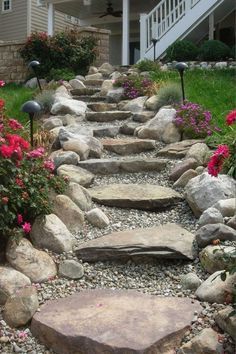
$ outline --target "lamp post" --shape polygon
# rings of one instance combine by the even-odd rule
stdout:
[[[187,64],[183,62],[180,62],[176,64],[175,67],[178,71],[181,79],[181,83],[182,91],[183,103],[185,100],[185,96],[184,85],[184,81],[183,76],[184,78],[184,72],[186,68],[187,70],[188,66]]]
[[[158,41],[158,39],[154,38],[152,38],[151,41],[153,45],[154,49],[154,63],[156,59],[156,45]]]
[[[42,93],[42,88],[39,80],[37,72],[37,68],[40,64],[40,62],[36,60],[31,61],[28,65],[28,67],[32,69],[36,77],[39,88]]]
[[[41,107],[39,103],[35,101],[27,101],[22,105],[21,110],[22,112],[27,113],[29,114],[30,124],[30,139],[31,147],[33,147],[33,120],[35,113],[37,113],[41,111]]]

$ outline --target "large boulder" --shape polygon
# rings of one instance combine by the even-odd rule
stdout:
[[[53,209],[53,213],[59,217],[59,218],[66,226],[71,233],[76,233],[81,229],[84,222],[84,214],[82,211],[68,196],[64,195],[57,195],[54,200]]]
[[[78,166],[70,165],[61,165],[57,170],[57,174],[60,176],[67,176],[70,182],[74,182],[79,184],[82,186],[86,187],[90,186],[94,179],[94,175],[90,172]]]
[[[100,209],[98,208],[94,208],[86,213],[86,217],[89,222],[94,226],[96,227],[103,228],[109,225],[109,220],[105,213]]]
[[[236,198],[232,198],[228,199],[220,200],[215,204],[212,206],[217,209],[223,216],[224,217],[234,217],[232,216],[236,215]],[[235,189],[235,193],[236,195],[236,191]]]
[[[107,97],[107,101],[110,103],[117,103],[121,101],[124,95],[124,89],[122,88],[116,88],[118,89],[109,90],[106,96]]]
[[[53,115],[60,114],[72,114],[79,115],[84,114],[87,108],[87,106],[85,102],[77,100],[73,100],[72,98],[66,98],[62,96],[57,96],[55,101],[52,106],[51,110],[51,114],[55,114]]]
[[[3,315],[5,322],[11,327],[20,327],[26,325],[31,319],[37,310],[39,306],[38,298],[37,295],[37,291],[35,287],[31,286],[20,290],[9,298],[8,299],[5,305]]]
[[[203,226],[199,229],[198,230],[196,234],[196,240],[199,247],[204,247],[212,243],[212,241],[216,240],[220,240],[224,241],[227,240],[236,241],[236,230],[226,225],[218,223],[219,224],[208,224]]]
[[[123,108],[124,111],[131,111],[133,113],[141,112],[144,109],[147,98],[146,96],[142,96],[144,97],[139,97],[131,100],[126,104],[125,105]]]
[[[58,272],[61,277],[64,277],[70,279],[79,279],[83,277],[84,273],[84,269],[82,265],[76,261],[74,260],[65,260],[60,263]]]
[[[4,266],[0,266],[0,305],[4,305],[8,297],[12,295],[21,288],[31,285],[31,282],[29,278],[20,272],[12,268]]]
[[[207,272],[211,274],[217,271],[222,270],[227,270],[231,268],[236,262],[236,258],[233,254],[235,249],[233,246],[220,246],[208,245],[207,247],[202,250],[199,254],[200,261],[202,266]]]
[[[31,237],[33,244],[40,248],[44,248],[52,251],[56,253],[60,253],[72,251],[75,242],[74,238],[67,228],[65,224],[54,214],[38,217],[33,224],[31,233]]]
[[[75,78],[75,79],[70,80],[69,83],[73,89],[77,89],[84,88],[86,87],[82,81],[78,79]]]
[[[146,108],[153,111],[157,111],[160,107],[159,106],[159,100],[157,95],[154,95],[150,97],[146,100],[145,104]]]
[[[99,94],[102,96],[106,96],[109,91],[113,89],[113,80],[104,80],[104,82],[102,84],[101,89]]]
[[[187,171],[191,169],[195,169],[198,165],[197,161],[193,158],[187,158],[182,161],[178,162],[172,169],[169,176],[170,180],[175,181],[176,181]]]
[[[222,224],[224,223],[224,219],[222,215],[219,210],[218,211],[215,207],[211,207],[207,209],[202,213],[202,214],[199,219],[199,225],[202,226],[209,224],[216,224],[220,223]]]
[[[102,75],[107,75],[107,76],[111,74],[115,71],[115,68],[109,63],[106,62],[104,63],[98,68],[98,72],[104,74]]]
[[[50,156],[50,159],[52,159],[55,165],[56,170],[60,165],[68,164],[69,165],[77,165],[80,159],[80,157],[78,154],[73,151],[68,151],[58,150],[53,152],[52,152]]]
[[[64,142],[63,145],[63,150],[72,152],[71,151],[77,154],[78,155],[80,160],[87,160],[89,155],[90,150],[88,145],[79,139],[71,139],[69,140]]]
[[[190,148],[186,155],[186,158],[193,158],[197,161],[199,165],[203,165],[204,166],[208,162],[210,154],[210,150],[206,144],[204,143],[196,143]]]
[[[57,273],[56,265],[50,256],[46,252],[40,251],[34,248],[28,239],[22,238],[19,243],[14,242],[12,241],[8,243],[6,254],[7,259],[10,264],[16,269],[21,272],[29,278],[30,278],[32,282],[37,283],[48,281],[48,279],[55,277]]]
[[[229,307],[228,307],[224,309],[220,311],[219,311],[215,317],[215,321],[220,328],[224,331],[228,333],[233,339],[236,343],[236,317],[235,313],[233,316],[233,308]]]
[[[187,201],[195,216],[199,217],[203,211],[212,206],[217,202],[224,199],[234,198],[235,196],[236,182],[230,177],[226,175],[220,175],[217,177],[213,177],[206,172],[190,180],[187,185],[185,189],[185,196]]]
[[[172,108],[165,108],[167,107],[160,109],[158,113],[156,114],[154,118],[153,118],[144,125],[136,129],[136,135],[140,138],[144,138],[155,139],[161,141],[167,127],[169,123],[173,122],[174,118],[176,114],[176,110]]]
[[[87,190],[88,189],[86,189],[78,184],[73,182],[70,182],[66,189],[65,193],[81,210],[86,211],[90,210],[92,206],[92,202],[91,197]]]
[[[69,354],[78,352],[91,354],[114,353],[138,354],[143,353],[171,353],[179,345],[184,334],[190,325],[195,313],[202,311],[199,303],[188,298],[160,297],[148,295],[133,291],[115,291],[106,289],[102,290],[96,290],[79,292],[69,297],[48,302],[41,307],[40,311],[34,315],[31,325],[31,332],[41,342],[59,354]],[[69,324],[66,324],[65,319],[69,319]]]

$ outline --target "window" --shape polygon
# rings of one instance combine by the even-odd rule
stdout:
[[[10,12],[12,9],[12,0],[2,0],[2,12]]]
[[[45,0],[37,0],[37,6],[39,7],[43,7],[47,4],[45,4]]]

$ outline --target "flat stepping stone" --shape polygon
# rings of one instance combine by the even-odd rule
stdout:
[[[88,104],[88,108],[95,112],[99,112],[110,111],[117,110],[117,104],[111,103],[96,102],[94,103],[90,103]]]
[[[88,190],[91,196],[94,201],[100,204],[114,207],[127,208],[131,208],[145,210],[162,210],[168,207],[172,207],[183,199],[180,194],[173,190],[173,189],[156,185],[146,184],[112,184],[110,185],[100,186],[89,189]]]
[[[194,235],[176,224],[166,224],[161,226],[150,228],[142,228],[112,233],[84,243],[76,250],[77,257],[85,261],[90,261],[121,260],[127,260],[131,258],[145,258],[149,257],[154,258],[163,258],[186,259],[194,260],[193,247]]]
[[[121,173],[132,173],[154,171],[159,172],[165,168],[168,162],[168,160],[156,158],[142,158],[139,157],[135,158],[120,158],[98,159],[91,159],[84,161],[79,161],[78,166],[87,170],[95,174],[101,175],[105,175]]]
[[[197,143],[204,142],[201,140],[192,139],[190,140],[184,140],[180,142],[169,144],[165,147],[157,152],[157,156],[161,156],[163,157],[176,159],[185,157],[187,153],[191,147],[192,146]]]
[[[84,83],[83,81],[84,85],[89,86],[93,86],[98,87],[102,86],[102,85],[104,81],[105,80],[99,79],[87,79],[89,80],[85,80]]]
[[[120,155],[126,155],[138,153],[147,151],[152,150],[154,150],[156,144],[155,140],[141,139],[136,139],[127,138],[123,139],[102,139],[101,141],[105,150],[109,151],[114,152]]]
[[[31,330],[34,336],[45,345],[59,354],[103,354],[139,354],[143,353],[147,354],[160,353],[165,354],[174,352],[175,347],[179,346],[182,338],[190,326],[195,312],[199,313],[202,309],[199,302],[188,298],[179,298],[171,297],[167,298],[144,294],[134,291],[118,291],[101,289],[99,290],[89,290],[80,292],[66,298],[49,301],[41,307],[39,312],[34,315],[31,325]]]
[[[101,90],[98,88],[89,88],[85,87],[87,88],[84,88],[74,89],[69,92],[72,94],[73,97],[74,95],[77,96],[90,95],[94,95],[94,94],[99,92]]]
[[[111,122],[115,120],[123,120],[127,119],[132,116],[132,113],[129,111],[107,111],[105,112],[87,112],[86,114],[86,118],[88,121],[105,122]]]
[[[94,96],[86,95],[76,96],[78,95],[73,95],[73,99],[78,100],[85,102],[98,102],[98,101],[102,102],[106,101],[107,97],[105,96]]]
[[[119,126],[103,125],[104,126],[93,127],[93,131],[94,137],[114,137],[118,135],[120,130],[120,128]]]

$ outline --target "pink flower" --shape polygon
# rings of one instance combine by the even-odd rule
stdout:
[[[28,337],[28,334],[24,331],[20,331],[18,334],[19,339],[21,339],[21,341],[25,341]]]
[[[24,181],[23,183],[22,179],[18,178],[17,177],[15,181],[18,186],[23,187],[24,187]]]
[[[226,117],[226,121],[227,125],[232,125],[236,120],[236,109],[234,110],[232,110]]]
[[[0,155],[4,158],[10,158],[14,152],[14,146],[9,146],[5,144],[4,143],[1,147],[0,145]]]
[[[0,127],[0,132],[2,132],[4,128],[4,126],[1,122]]]
[[[28,233],[31,231],[31,224],[26,222],[22,225],[22,227],[23,231],[27,234]]]
[[[7,197],[2,197],[2,202],[3,204],[7,204],[9,200],[9,198]]]
[[[216,177],[217,177],[219,173],[222,169],[225,158],[226,160],[230,155],[229,147],[226,145],[219,145],[216,151],[215,151],[208,164],[208,173],[213,176]]]
[[[43,156],[45,151],[44,148],[40,147],[36,149],[31,151],[28,154],[27,152],[27,157],[30,158],[39,158]]]
[[[23,127],[17,120],[13,119],[9,119],[9,120],[8,124],[11,129],[14,130],[22,129]]]
[[[44,162],[44,167],[48,170],[52,172],[54,171],[55,167],[54,162],[51,160],[47,160],[45,161]]]
[[[17,224],[20,225],[23,223],[23,216],[20,214],[18,214],[17,217]]]
[[[3,87],[5,84],[6,83],[2,80],[0,80],[0,87]]]

